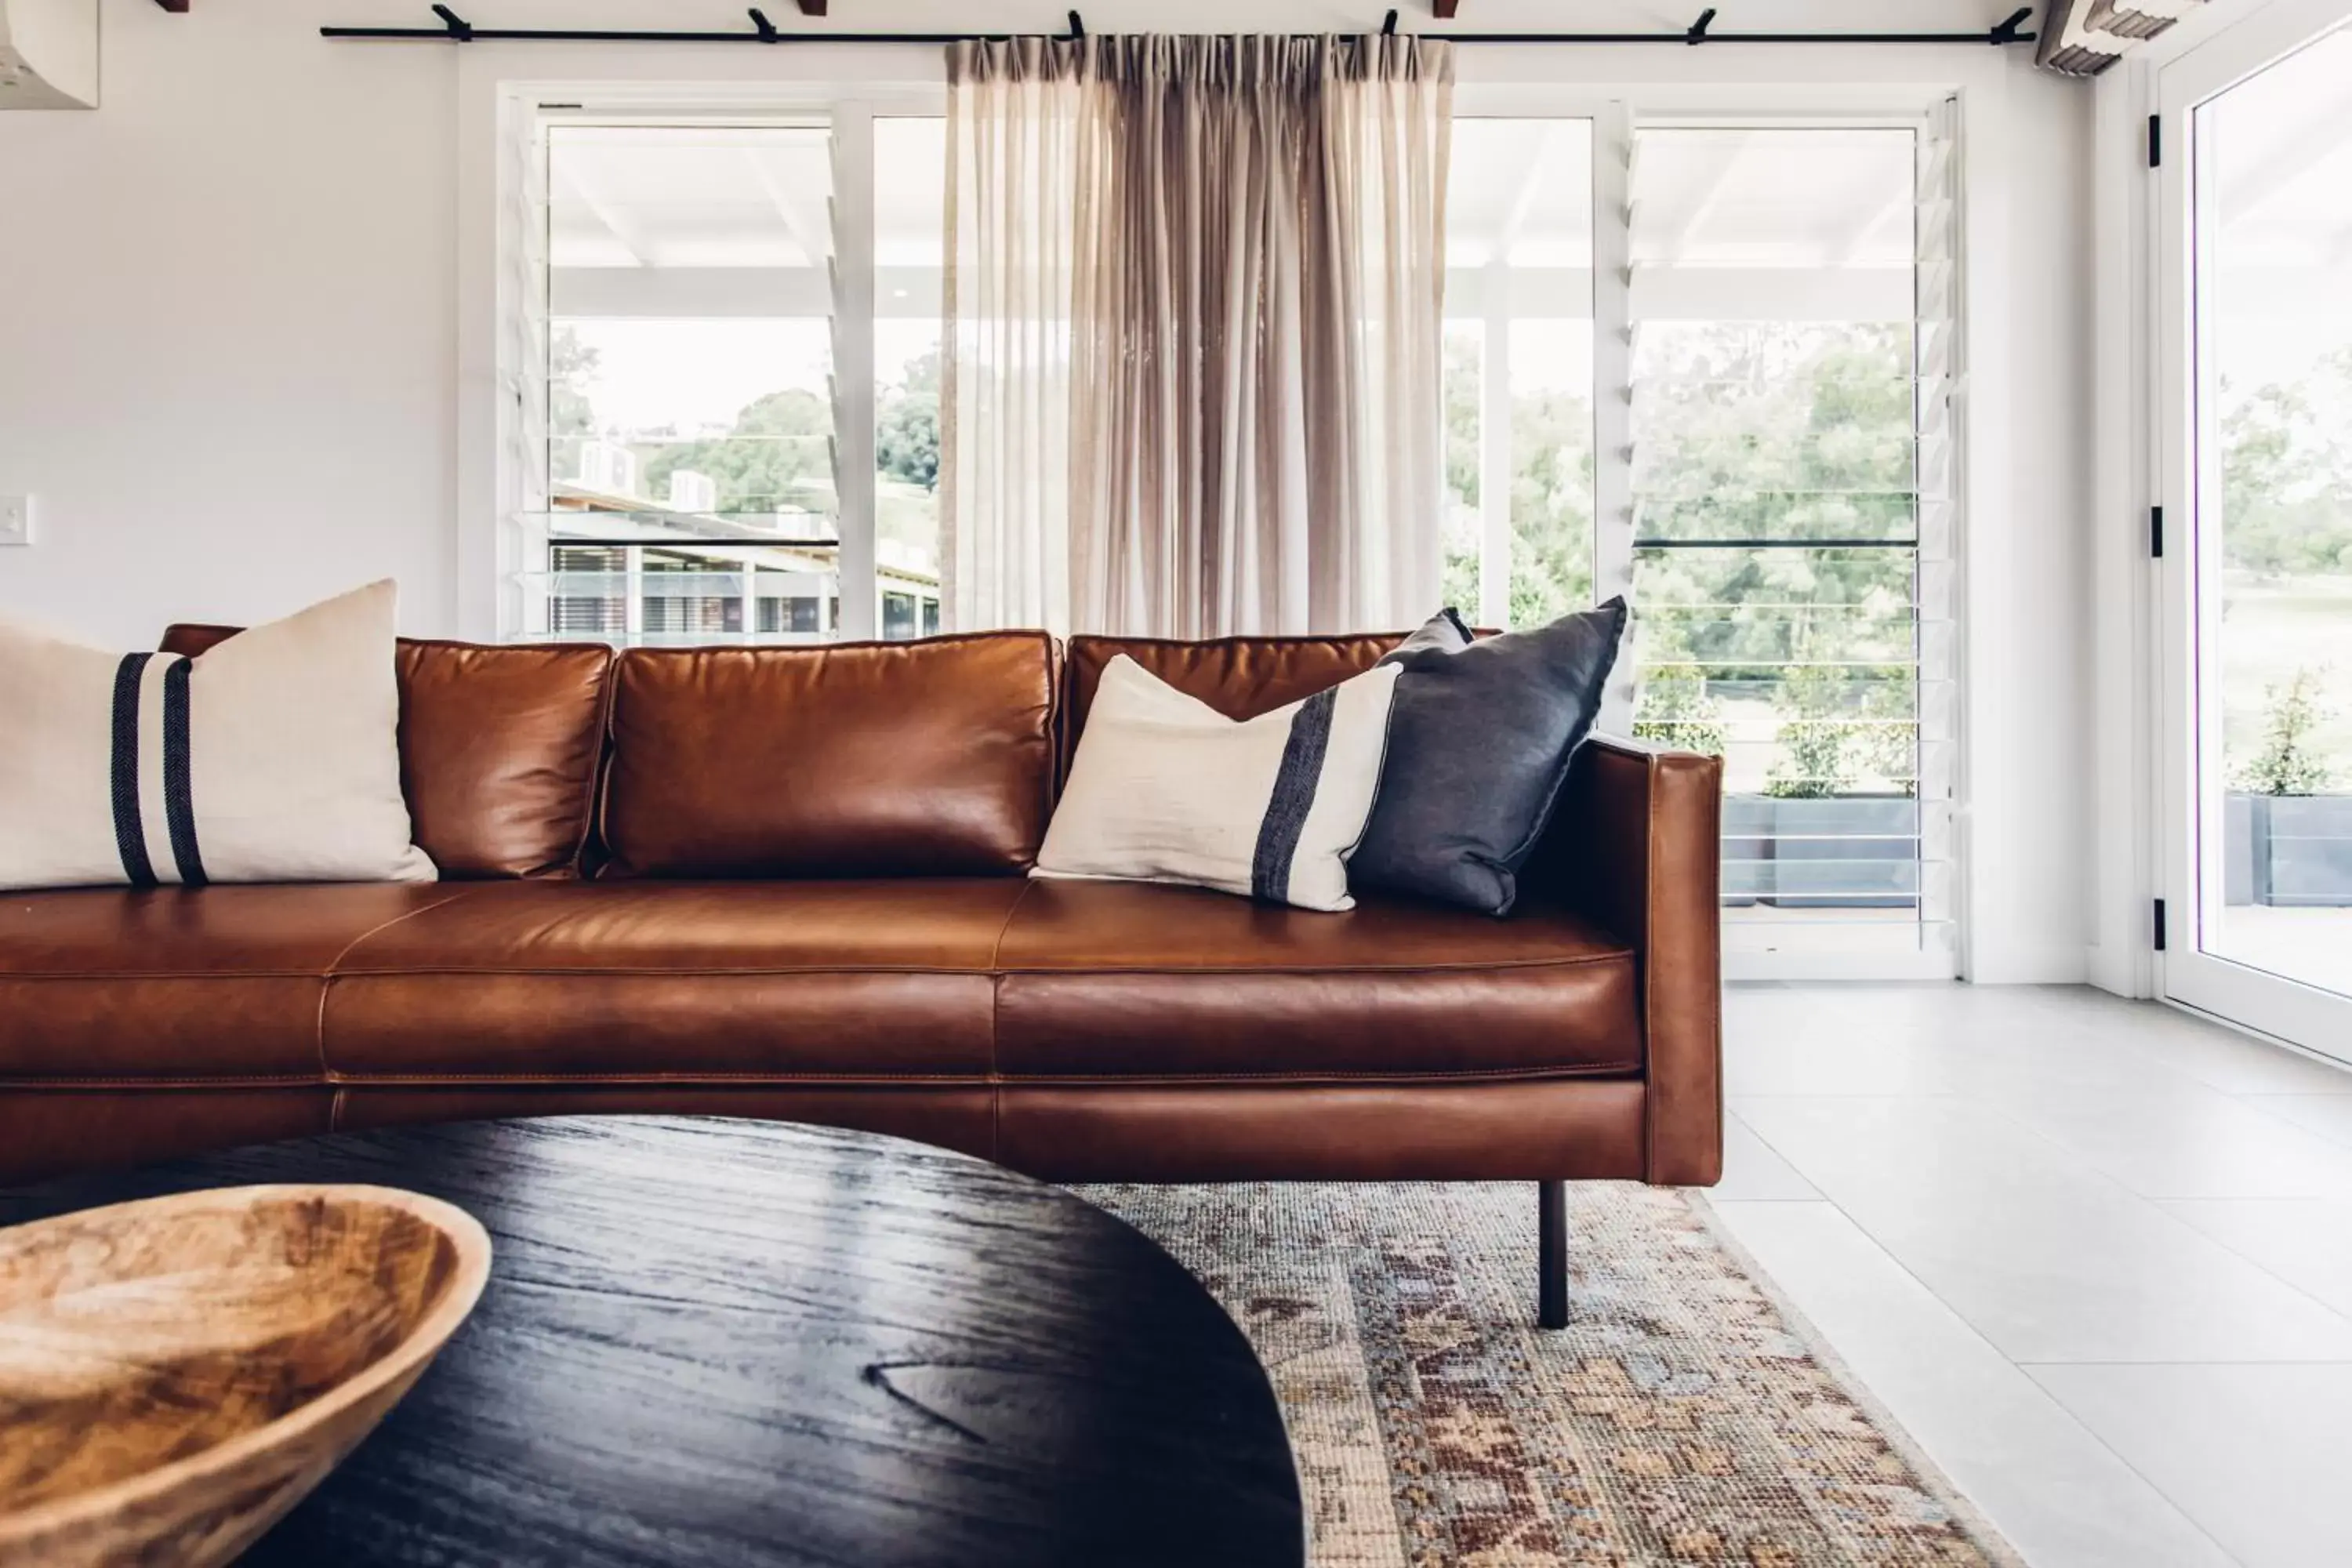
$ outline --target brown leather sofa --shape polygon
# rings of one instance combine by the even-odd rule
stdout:
[[[1614,1178],[1703,1185],[1717,1179],[1720,1155],[1717,838],[1720,764],[1603,737],[1585,745],[1516,913],[1505,920],[1374,897],[1337,916],[1171,887],[1026,879],[1103,666],[1118,653],[1239,718],[1286,703],[1370,665],[1392,637],[1147,642],[1009,632],[873,646],[635,651],[403,641],[401,750],[416,837],[444,875],[436,885],[267,886],[0,895],[0,1182],[300,1133],[457,1118],[603,1111],[727,1113],[870,1128],[968,1151],[1056,1180]],[[199,652],[228,629],[177,626],[163,646]],[[1559,1188],[1547,1184],[1546,1240],[1556,1240]]]

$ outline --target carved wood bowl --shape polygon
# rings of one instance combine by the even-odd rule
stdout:
[[[445,1202],[392,1189],[356,1185],[278,1185],[220,1189],[99,1208],[0,1230],[0,1563],[61,1568],[121,1563],[196,1568],[230,1562],[322,1479],[401,1398],[477,1302],[488,1275],[490,1244],[480,1224]]]

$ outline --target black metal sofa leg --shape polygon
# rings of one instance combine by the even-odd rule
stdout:
[[[1565,1329],[1569,1321],[1567,1197],[1565,1180],[1546,1180],[1538,1183],[1538,1324],[1543,1329]]]

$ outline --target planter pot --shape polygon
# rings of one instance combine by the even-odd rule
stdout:
[[[1918,802],[1907,796],[1853,795],[1814,799],[1785,799],[1752,795],[1728,797],[1725,803],[1725,901],[1791,909],[1909,909],[1916,903],[1920,883]]]
[[[2283,796],[2232,792],[2225,800],[2225,900],[2230,903],[2294,907],[2352,907],[2352,795]]]
[[[1727,907],[1748,908],[1755,906],[1760,894],[1770,889],[1776,800],[1748,795],[1728,795],[1722,803],[1722,903]]]
[[[2230,792],[2224,797],[2224,900],[2226,906],[2244,906],[2255,903],[2255,815],[2254,797],[2242,792]],[[2260,858],[2267,859],[2266,842]]]

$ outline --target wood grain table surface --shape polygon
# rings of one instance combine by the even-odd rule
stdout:
[[[192,1188],[278,1182],[357,1182],[406,1188],[456,1203],[488,1228],[495,1251],[484,1299],[419,1384],[372,1437],[245,1558],[251,1563],[622,1568],[789,1564],[848,1568],[1171,1565],[1299,1568],[1306,1541],[1297,1475],[1274,1394],[1244,1336],[1202,1287],[1150,1240],[1070,1194],[971,1157],[876,1135],[724,1119],[598,1117],[467,1123],[305,1139],[0,1193],[0,1224]]]

